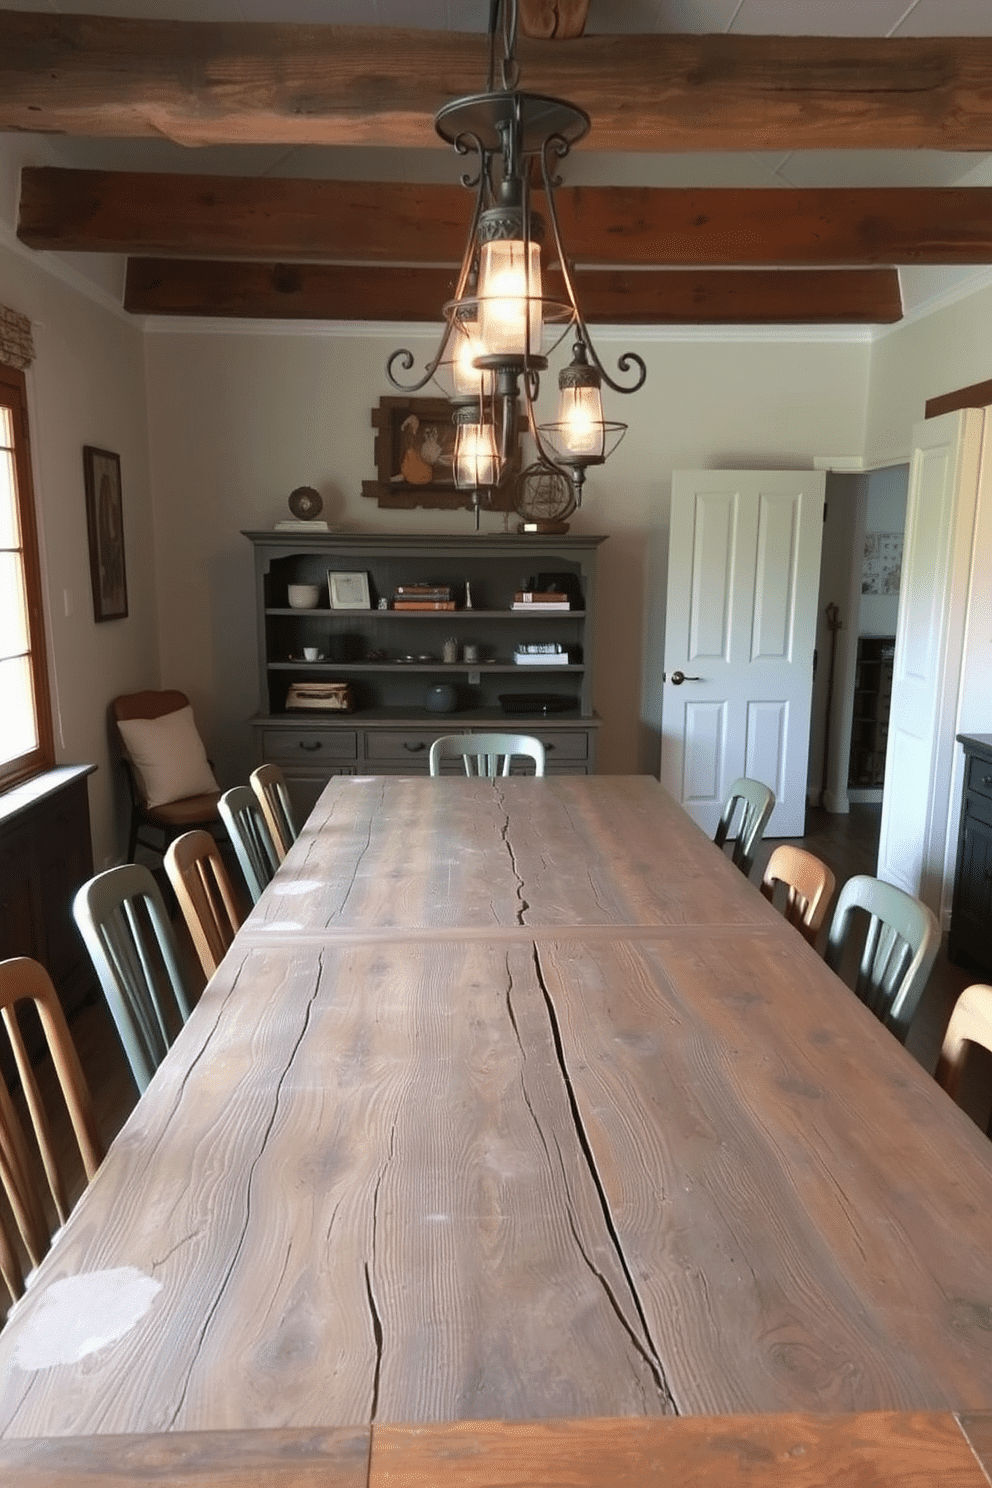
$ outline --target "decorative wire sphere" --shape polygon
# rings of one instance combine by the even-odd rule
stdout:
[[[563,472],[538,461],[527,467],[518,478],[514,507],[517,513],[526,521],[539,522],[563,522],[575,512],[576,502],[571,482]]]

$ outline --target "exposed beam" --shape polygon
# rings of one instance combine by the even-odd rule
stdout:
[[[478,90],[485,75],[486,37],[456,33],[277,24],[176,22],[2,11],[0,15],[0,129],[106,136],[161,136],[187,144],[373,144],[409,147],[437,143],[432,115],[454,92]],[[992,37],[890,38],[654,35],[585,36],[572,42],[523,40],[518,49],[526,89],[570,98],[593,117],[592,148],[611,151],[770,150],[825,148],[992,150]]]
[[[441,322],[440,308],[454,291],[455,273],[442,269],[259,263],[131,258],[127,265],[125,309],[138,314],[378,321]],[[726,270],[589,270],[578,274],[578,292],[586,319],[593,323],[630,324],[890,323],[902,314],[898,275],[891,269],[803,270]],[[550,275],[549,292],[555,293],[554,275]]]
[[[460,187],[338,181],[101,172],[28,167],[22,171],[18,237],[34,249],[206,257],[213,256],[318,261],[457,263],[463,250],[471,206],[470,194]],[[579,263],[638,265],[763,265],[956,264],[992,262],[992,188],[786,189],[565,188],[557,196],[567,252]]]

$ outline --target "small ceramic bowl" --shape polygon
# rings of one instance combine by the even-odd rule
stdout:
[[[288,602],[290,607],[300,609],[311,609],[317,606],[321,592],[320,586],[315,584],[289,584],[288,589]]]

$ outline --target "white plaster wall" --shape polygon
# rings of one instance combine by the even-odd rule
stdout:
[[[360,494],[362,480],[374,477],[372,407],[390,390],[383,369],[388,352],[406,340],[400,331],[341,336],[215,329],[199,332],[158,322],[146,340],[163,678],[190,691],[225,783],[243,778],[251,762],[247,719],[257,707],[254,604],[250,546],[238,533],[285,517],[288,492],[303,483],[320,489],[330,523],[355,528],[472,533],[469,512],[385,512]],[[861,449],[868,366],[867,343],[719,340],[622,340],[599,335],[600,350],[609,367],[628,344],[645,356],[649,368],[646,388],[630,399],[611,398],[608,414],[631,425],[625,439],[607,466],[591,477],[572,530],[610,534],[601,551],[597,709],[604,718],[599,765],[604,772],[657,771],[670,478],[674,467],[810,467],[815,455]],[[483,516],[483,528],[501,530],[502,515]],[[422,337],[412,348],[426,356],[434,342]]]
[[[17,156],[8,144],[0,167],[0,301],[31,317],[37,357],[27,376],[34,479],[45,582],[44,592],[57,762],[92,762],[98,767],[89,784],[95,863],[98,869],[123,855],[125,812],[121,780],[110,752],[107,707],[115,693],[158,684],[158,614],[153,557],[154,535],[148,473],[147,423],[142,332],[94,287],[85,294],[73,270],[57,265],[63,279],[45,270],[51,255],[33,255],[15,241],[12,213],[16,194]],[[129,617],[97,625],[93,620],[81,448],[87,443],[114,451],[121,456]]]

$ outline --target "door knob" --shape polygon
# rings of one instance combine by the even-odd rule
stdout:
[[[698,681],[705,680],[697,676],[687,676],[680,670],[676,670],[671,675],[672,684],[677,686],[686,681]]]

